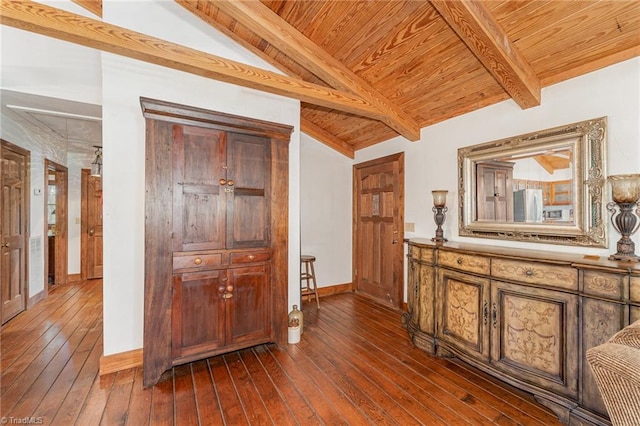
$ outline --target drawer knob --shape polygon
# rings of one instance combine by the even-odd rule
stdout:
[[[525,271],[525,275],[529,277],[533,276],[534,272],[532,269],[528,269]]]
[[[201,258],[197,258],[194,260],[194,264],[199,265],[202,263],[202,259]]]
[[[249,255],[248,258],[248,260],[253,261],[255,259],[255,255]]]
[[[462,265],[463,261],[462,258],[458,258],[456,262],[457,262],[458,265]]]

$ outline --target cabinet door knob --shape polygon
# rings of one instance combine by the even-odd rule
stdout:
[[[253,261],[255,258],[255,256],[253,255],[249,255],[248,258],[249,261]]]
[[[226,179],[222,178],[220,179],[219,180],[219,184],[221,185],[225,185],[227,183]]]
[[[233,292],[234,288],[233,285],[227,285],[226,287],[226,291],[230,293]]]
[[[226,288],[224,285],[222,285],[218,287],[218,292],[220,293],[224,293]]]
[[[234,185],[234,181],[232,180],[230,180],[227,182],[228,186],[232,186]]]
[[[202,263],[202,259],[201,258],[197,258],[194,260],[194,264],[199,265]]]

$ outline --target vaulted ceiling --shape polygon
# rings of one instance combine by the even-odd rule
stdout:
[[[183,7],[281,70],[284,76],[231,61],[42,5],[2,0],[1,23],[204,76],[301,100],[301,130],[351,158],[357,150],[400,135],[412,141],[420,139],[420,128],[508,99],[524,110],[544,103],[540,88],[640,55],[640,2],[633,0],[511,0],[507,1],[445,0],[285,1],[281,0],[239,1],[175,0]],[[75,0],[99,16],[101,3],[89,0]]]

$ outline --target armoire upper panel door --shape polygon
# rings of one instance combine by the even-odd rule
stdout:
[[[231,133],[227,134],[227,196],[227,248],[238,248],[263,247],[269,246],[270,225],[270,170],[271,160],[269,139],[262,137],[242,134]]]
[[[226,144],[226,134],[217,130],[175,124],[173,130],[173,250],[178,251],[225,249],[226,196],[228,188],[227,183]]]

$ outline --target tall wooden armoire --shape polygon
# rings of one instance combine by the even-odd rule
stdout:
[[[143,371],[145,387],[157,383],[163,373],[175,365],[267,342],[285,345],[287,340],[288,226],[288,145],[292,127],[149,99],[141,98],[146,125],[145,275]]]

